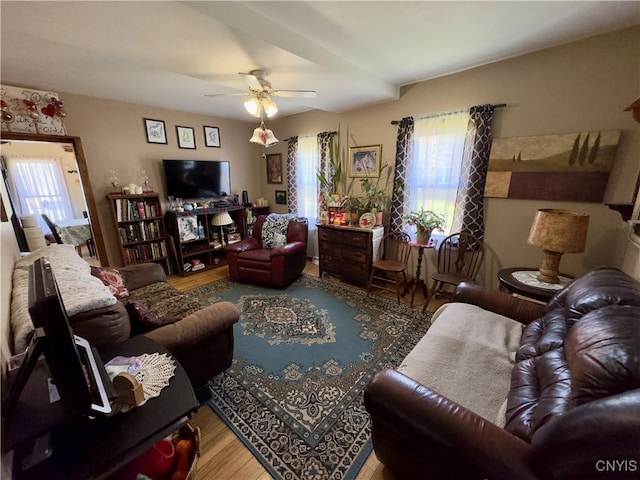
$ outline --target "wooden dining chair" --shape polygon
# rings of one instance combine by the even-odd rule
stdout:
[[[388,233],[383,237],[382,246],[384,250],[382,255],[383,259],[373,262],[371,266],[371,272],[367,287],[369,293],[372,287],[390,291],[395,291],[398,303],[400,303],[400,297],[401,275],[404,282],[405,288],[408,284],[406,273],[408,260],[411,250],[409,243],[410,239],[407,233],[400,231],[393,231]],[[387,287],[388,283],[393,283],[395,287],[394,289]],[[381,285],[374,283],[374,279],[383,283]]]
[[[50,236],[45,234],[45,238],[51,242],[53,237],[53,241],[58,244],[64,244],[58,232],[54,222],[53,223],[47,214],[42,213],[41,216],[47,225],[51,232]]]
[[[451,298],[456,286],[465,281],[474,281],[483,262],[485,254],[483,242],[474,235],[466,232],[459,232],[450,235],[443,240],[438,248],[437,271],[430,276],[433,282],[422,311],[424,312],[433,296]]]

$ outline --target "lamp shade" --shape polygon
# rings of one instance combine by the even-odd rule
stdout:
[[[224,212],[218,213],[213,215],[211,223],[214,226],[223,226],[228,225],[233,223],[233,220],[228,212]]]
[[[270,97],[267,96],[262,99],[262,106],[266,114],[269,118],[273,117],[278,111],[278,107],[275,103]]]
[[[579,253],[584,251],[586,244],[586,239],[589,220],[589,215],[583,213],[560,209],[539,209],[536,214],[528,238],[528,243],[532,245],[537,246],[544,250],[562,253]]]
[[[255,117],[260,117],[260,107],[261,109],[260,101],[255,97],[254,97],[249,100],[245,102],[244,103],[244,107],[246,111],[250,114]]]

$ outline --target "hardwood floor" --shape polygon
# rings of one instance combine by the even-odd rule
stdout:
[[[225,423],[205,404],[195,414],[190,421],[191,425],[200,427],[201,435],[201,441],[200,448],[201,454],[197,470],[197,480],[271,480],[271,476]],[[224,278],[228,277],[228,267],[222,267],[186,277],[171,276],[168,283],[181,290],[186,290]],[[363,466],[356,480],[395,480],[391,472],[372,453]],[[304,272],[311,275],[318,275],[318,266],[308,262]],[[416,308],[421,309],[424,303],[424,298],[421,293],[416,292]],[[433,311],[444,302],[440,300],[433,300],[429,306],[428,310]],[[376,290],[376,292],[395,300],[395,295],[390,292]],[[406,295],[402,300],[407,305],[410,301],[410,295]]]

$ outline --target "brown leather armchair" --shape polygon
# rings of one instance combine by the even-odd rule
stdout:
[[[456,290],[454,301],[480,306],[526,325],[516,355],[506,406],[506,422],[503,428],[398,371],[389,369],[380,372],[366,388],[364,401],[371,418],[373,442],[377,457],[394,472],[396,479],[517,479],[521,480],[638,479],[640,474],[640,305],[640,284],[617,269],[604,268],[589,272],[552,298],[546,307],[465,282]],[[453,319],[441,317],[435,323]]]
[[[262,237],[263,225],[267,219],[267,215],[259,215],[254,225],[251,237],[236,243],[227,246],[225,250],[229,266],[230,280],[237,281],[262,284],[277,287],[285,287],[294,281],[301,273],[305,267],[308,233],[308,224],[306,218],[297,218],[289,221],[286,232],[286,241],[284,245],[273,248],[263,248]]]

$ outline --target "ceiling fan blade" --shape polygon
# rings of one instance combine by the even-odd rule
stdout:
[[[257,90],[262,90],[263,86],[255,75],[248,73],[239,72],[239,74],[244,76],[247,83],[249,87],[254,89]]]
[[[248,96],[253,95],[252,93],[248,92],[245,92],[241,93],[231,93],[211,94],[206,94],[203,96],[208,97],[216,97],[235,96]]]
[[[281,97],[288,97],[309,98],[316,98],[318,93],[314,91],[296,90],[276,90],[272,92],[272,96]]]

